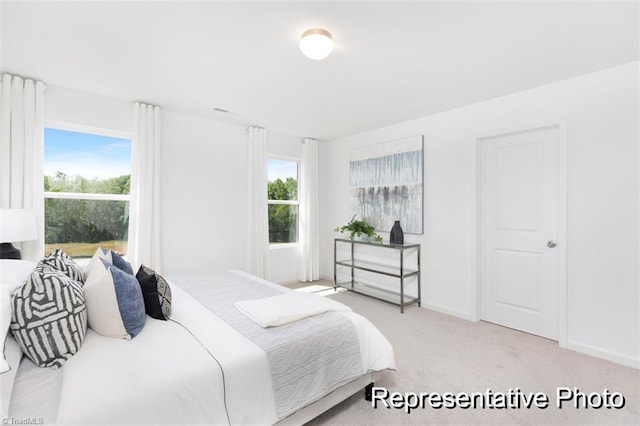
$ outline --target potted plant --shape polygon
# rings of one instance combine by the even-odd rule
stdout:
[[[334,231],[342,233],[347,231],[351,232],[349,237],[352,241],[355,236],[361,237],[364,235],[371,239],[377,243],[382,243],[383,241],[382,237],[375,232],[375,228],[371,225],[367,223],[364,219],[360,220],[356,220],[356,215],[354,215],[350,221],[345,225],[335,228]]]

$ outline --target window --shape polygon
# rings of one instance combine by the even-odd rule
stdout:
[[[46,127],[44,138],[45,243],[45,253],[59,247],[72,257],[91,257],[99,247],[126,254],[129,217],[129,202],[131,167],[131,141],[127,136],[101,133],[72,130],[60,128]]]
[[[298,240],[298,210],[299,206],[298,195],[298,161],[271,158],[267,160],[268,182],[268,207],[269,229],[269,242],[273,244],[296,243]]]

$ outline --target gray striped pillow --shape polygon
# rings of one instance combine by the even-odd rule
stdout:
[[[87,326],[87,316],[86,305],[81,284],[71,279],[62,272],[45,265],[39,265],[31,274],[27,281],[13,293],[11,298],[12,316],[10,330],[24,353],[38,366],[45,367],[59,368],[74,354],[78,351],[84,340]]]
[[[81,267],[69,256],[61,249],[58,248],[52,252],[47,256],[40,260],[39,264],[48,266],[65,274],[73,280],[78,282],[83,286],[85,279],[85,274]]]

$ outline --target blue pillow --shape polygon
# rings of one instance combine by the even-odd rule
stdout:
[[[140,286],[135,276],[129,274],[109,263],[103,259],[101,259],[104,265],[110,273],[112,277],[115,290],[118,307],[123,324],[128,335],[133,339],[141,331],[145,324],[146,316],[144,301]]]
[[[126,261],[122,256],[117,253],[113,251],[111,251],[111,257],[113,265],[115,266],[121,270],[131,275],[133,275],[133,271],[132,267],[129,262]]]

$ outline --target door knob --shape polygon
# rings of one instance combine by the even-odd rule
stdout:
[[[547,247],[551,248],[555,248],[556,246],[556,242],[552,240],[551,240],[547,242]]]

